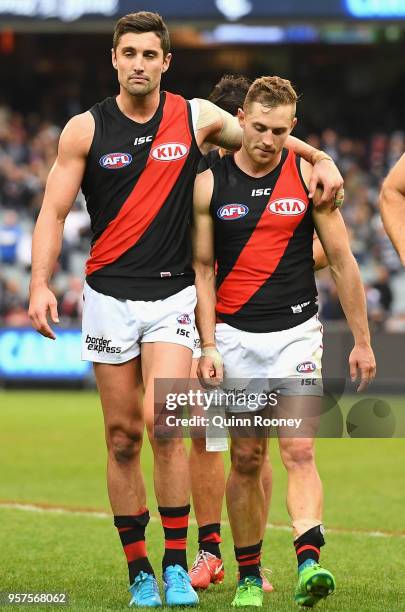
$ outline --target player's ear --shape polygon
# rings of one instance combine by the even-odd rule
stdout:
[[[245,113],[243,109],[242,108],[238,108],[237,119],[238,117],[239,125],[242,127],[240,128],[244,128],[245,122]]]
[[[116,69],[117,71],[117,63],[115,50],[113,47],[111,50],[112,64],[115,70]]]
[[[164,59],[163,63],[162,72],[163,73],[165,73],[168,69],[170,65],[172,57],[172,53],[168,53]]]
[[[292,121],[291,132],[295,127],[296,126],[298,119],[297,121],[297,117],[294,117]]]

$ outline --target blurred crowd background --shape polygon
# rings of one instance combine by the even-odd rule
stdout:
[[[224,73],[239,73],[251,78],[265,74],[276,74],[291,79],[302,97],[298,109],[299,124],[294,134],[331,155],[344,175],[346,196],[343,214],[349,231],[352,249],[360,267],[366,288],[369,316],[372,327],[393,331],[405,331],[405,273],[382,225],[378,207],[378,195],[383,178],[405,150],[405,135],[403,123],[403,91],[405,80],[405,59],[402,28],[398,28],[396,42],[381,39],[370,41],[370,45],[289,45],[281,46],[233,45],[201,46],[195,37],[190,43],[190,31],[172,29],[174,49],[173,64],[163,82],[165,88],[190,97],[207,97],[214,85]],[[68,118],[89,108],[93,103],[117,92],[116,76],[109,62],[110,34],[74,35],[70,33],[37,35],[32,33],[5,38],[0,33],[0,53],[7,61],[0,63],[0,326],[25,326],[30,324],[27,312],[32,230],[41,205],[47,175],[55,159],[61,129]],[[66,221],[62,252],[52,283],[58,298],[60,319],[67,324],[78,324],[81,316],[84,265],[89,249],[90,228],[83,198],[80,193]],[[343,321],[343,314],[328,269],[317,274],[321,316],[326,321]]]

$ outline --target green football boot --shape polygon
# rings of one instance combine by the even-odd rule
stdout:
[[[261,607],[263,604],[263,591],[261,579],[254,576],[248,576],[239,581],[237,588],[236,593],[231,605],[234,607],[245,607],[250,606]]]
[[[304,562],[299,571],[298,582],[295,594],[295,601],[298,605],[306,607],[313,607],[316,603],[334,592],[336,586],[334,577],[328,570],[323,568],[317,563],[312,560],[307,560],[311,562]]]

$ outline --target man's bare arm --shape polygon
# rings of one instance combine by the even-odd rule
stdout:
[[[329,265],[328,260],[326,254],[318,237],[314,234],[313,241],[313,248],[314,270],[317,271],[323,269]]]
[[[85,168],[87,154],[90,147],[94,131],[94,119],[88,112],[71,119],[62,132],[58,149],[58,155],[48,177],[43,202],[33,235],[32,256],[32,274],[30,288],[30,299],[29,314],[35,329],[45,336],[55,340],[55,335],[48,323],[47,316],[49,309],[53,323],[58,321],[57,304],[55,296],[48,288],[48,284],[53,272],[61,249],[64,224],[67,215],[73,205],[81,184]]]
[[[405,153],[391,170],[383,183],[380,195],[380,205],[381,215],[385,229],[400,257],[403,265],[405,265]]]
[[[326,154],[294,137],[289,136],[286,143],[287,148],[294,151],[298,155],[314,166],[309,184],[310,198],[314,194],[318,184],[323,187],[320,204],[332,202],[332,206],[343,204],[342,195],[343,179],[332,159]],[[214,144],[228,150],[236,150],[240,148],[242,131],[237,119],[211,102],[206,100],[199,99],[200,111],[197,121],[197,142],[200,147],[205,141]]]
[[[327,206],[313,208],[313,218],[317,233],[328,260],[332,276],[337,287],[338,295],[348,323],[354,337],[355,345],[349,357],[350,374],[353,381],[357,378],[357,373],[360,369],[361,381],[357,391],[362,391],[374,377],[376,369],[374,356],[370,343],[370,335],[367,316],[366,299],[358,265],[351,251],[348,234],[340,211]],[[311,168],[306,162],[301,161],[301,170],[304,181],[308,184]],[[318,188],[313,198],[319,201],[321,197],[320,191]]]
[[[202,354],[197,372],[200,379],[204,384],[211,384],[215,386],[222,380],[222,360],[216,350],[215,337],[216,315],[215,311],[216,301],[215,273],[214,236],[213,221],[210,212],[210,205],[213,189],[213,176],[210,169],[197,176],[194,187],[194,206],[192,240],[193,244],[193,265],[196,276],[197,304],[195,311],[196,317],[196,324],[200,335],[202,350]]]
[[[350,374],[353,381],[357,378],[357,373],[360,369],[361,381],[357,391],[363,391],[374,377],[376,369],[375,360],[370,342],[370,335],[367,317],[366,298],[357,263],[351,251],[347,231],[342,217],[339,210],[332,210],[325,207],[312,210],[317,233],[327,255],[332,276],[337,288],[338,295],[348,323],[354,337],[355,345],[349,358]]]
[[[196,322],[202,344],[215,344],[215,326],[216,318],[215,313],[216,299],[215,278],[214,233],[213,222],[209,208],[213,186],[213,176],[211,171],[207,170],[196,177],[194,188],[194,199],[192,239],[193,245],[193,265],[196,276],[197,302],[196,313]]]
[[[286,146],[313,166],[313,168],[308,186],[309,192],[309,197],[313,198],[318,185],[323,185],[323,190],[318,204],[321,205],[331,202],[332,206],[341,207],[343,204],[343,178],[334,162],[330,156],[295,137],[290,135],[287,140]]]

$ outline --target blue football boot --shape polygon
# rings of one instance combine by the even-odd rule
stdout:
[[[191,585],[191,580],[188,574],[180,565],[176,564],[167,567],[163,575],[166,605],[171,606],[176,606],[180,605],[187,606],[192,606],[199,603],[199,599],[197,594]]]
[[[129,588],[132,598],[129,604],[130,607],[140,606],[141,607],[160,607],[162,604],[156,579],[154,575],[141,571],[136,578],[133,584]]]

